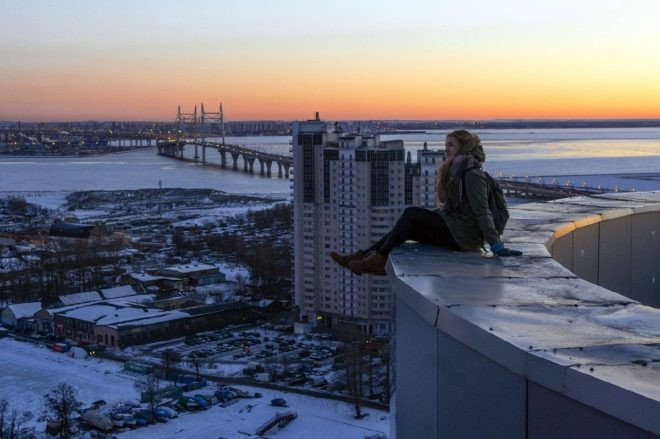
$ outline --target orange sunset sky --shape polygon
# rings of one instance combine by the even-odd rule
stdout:
[[[200,102],[213,109],[222,100],[228,120],[306,118],[318,110],[327,119],[483,119],[506,118],[660,118],[660,2],[654,0],[600,1],[468,1],[458,4],[442,1],[338,1],[331,3],[288,0],[211,1],[134,1],[92,2],[80,0],[4,0],[0,42],[0,120],[173,120],[179,103],[186,112]]]

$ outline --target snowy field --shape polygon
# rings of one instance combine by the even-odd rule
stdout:
[[[43,412],[43,396],[63,381],[75,387],[78,399],[87,405],[101,398],[107,401],[118,400],[136,399],[138,393],[134,390],[132,378],[121,372],[122,366],[116,363],[95,359],[73,359],[64,354],[53,352],[41,346],[5,338],[0,341],[0,399],[7,399],[12,407],[22,411],[30,410],[37,419]],[[30,422],[39,431],[44,431],[46,423],[39,423],[34,419]]]
[[[222,218],[227,218],[235,216],[244,215],[249,211],[254,211],[267,209],[273,207],[273,203],[263,204],[256,203],[245,205],[228,205],[216,208],[210,207],[206,209],[193,208],[189,209],[182,209],[165,213],[161,216],[167,219],[174,220],[183,213],[187,215],[195,215],[195,219],[189,219],[172,223],[174,227],[186,227],[203,226],[207,224],[217,224],[218,220]]]
[[[174,437],[197,438],[228,438],[249,437],[240,432],[253,434],[259,426],[277,413],[293,409],[299,416],[281,431],[276,427],[265,436],[277,438],[343,438],[360,438],[377,433],[389,434],[389,413],[374,409],[363,409],[369,415],[361,420],[354,420],[352,406],[346,403],[294,394],[241,386],[245,390],[261,392],[264,396],[259,399],[241,399],[235,404],[226,408],[215,406],[204,412],[187,413],[165,424],[159,424],[119,434],[120,438],[167,438]],[[5,338],[0,340],[0,399],[7,399],[13,408],[23,411],[28,410],[36,415],[29,425],[35,426],[38,432],[44,431],[45,423],[35,421],[43,412],[43,395],[63,381],[75,387],[78,398],[86,405],[100,399],[108,401],[135,400],[138,393],[134,390],[132,377],[122,372],[121,366],[117,363],[96,359],[73,359],[64,354],[51,352],[44,347]],[[268,404],[272,398],[284,398],[290,406],[286,409],[273,407]],[[208,393],[209,387],[198,393]]]

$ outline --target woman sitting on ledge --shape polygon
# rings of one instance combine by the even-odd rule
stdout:
[[[484,240],[488,242],[493,253],[499,256],[520,256],[522,252],[505,248],[495,228],[488,204],[488,186],[486,176],[481,169],[485,156],[479,137],[464,130],[452,131],[447,137],[445,147],[446,157],[440,168],[436,191],[439,208],[432,210],[416,207],[407,207],[391,231],[366,250],[360,250],[350,255],[341,255],[333,251],[330,255],[335,262],[359,275],[365,273],[385,276],[385,264],[389,253],[396,247],[408,240],[445,247],[453,250],[470,251],[479,251],[482,247]]]

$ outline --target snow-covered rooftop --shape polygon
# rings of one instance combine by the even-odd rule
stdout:
[[[37,312],[42,308],[41,302],[26,302],[24,303],[12,304],[7,307],[12,312],[16,319],[31,318]]]
[[[102,300],[102,298],[98,292],[94,291],[90,291],[88,292],[84,292],[65,295],[59,297],[60,302],[65,306],[83,303],[97,301]]]
[[[67,317],[85,321],[99,325],[108,325],[160,315],[170,314],[160,309],[149,308],[138,306],[122,306],[105,302],[103,303],[93,304],[73,309],[60,313],[60,315]]]
[[[156,296],[152,294],[143,294],[139,295],[135,295],[122,297],[110,300],[100,300],[92,302],[87,302],[70,305],[65,306],[48,310],[51,315],[58,314],[63,314],[69,311],[86,307],[93,305],[105,305],[123,307],[149,302],[154,300]]]
[[[189,264],[177,265],[166,267],[164,270],[171,272],[177,272],[183,274],[192,273],[205,270],[213,270],[218,268],[213,265],[206,264],[200,263],[191,263]]]
[[[101,290],[101,295],[106,299],[111,299],[123,297],[127,296],[136,295],[136,293],[131,286],[127,285],[122,286],[104,289]]]
[[[137,295],[121,297],[116,299],[108,300],[104,301],[104,302],[117,305],[124,306],[128,306],[136,304],[141,304],[149,302],[155,300],[156,295],[152,294],[135,294]]]
[[[118,322],[108,325],[115,328],[131,327],[136,326],[147,325],[185,318],[190,317],[190,315],[183,311],[175,310],[170,311],[166,311],[151,315],[147,317],[134,319],[126,321]]]
[[[147,282],[160,280],[165,278],[161,276],[155,276],[144,273],[133,273],[129,275],[131,276],[130,277],[137,281],[142,282]]]

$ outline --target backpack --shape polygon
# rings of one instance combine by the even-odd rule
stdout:
[[[499,235],[503,234],[507,222],[509,218],[509,212],[503,190],[497,181],[487,172],[480,168],[486,178],[488,197],[488,205],[493,221],[495,229]],[[463,187],[465,183],[464,174],[472,168],[465,171],[461,180],[462,182],[461,187],[463,193],[464,191]]]
[[[497,181],[487,172],[483,171],[486,178],[488,189],[488,204],[496,231],[501,235],[504,231],[507,222],[509,218],[509,212],[503,190]]]

